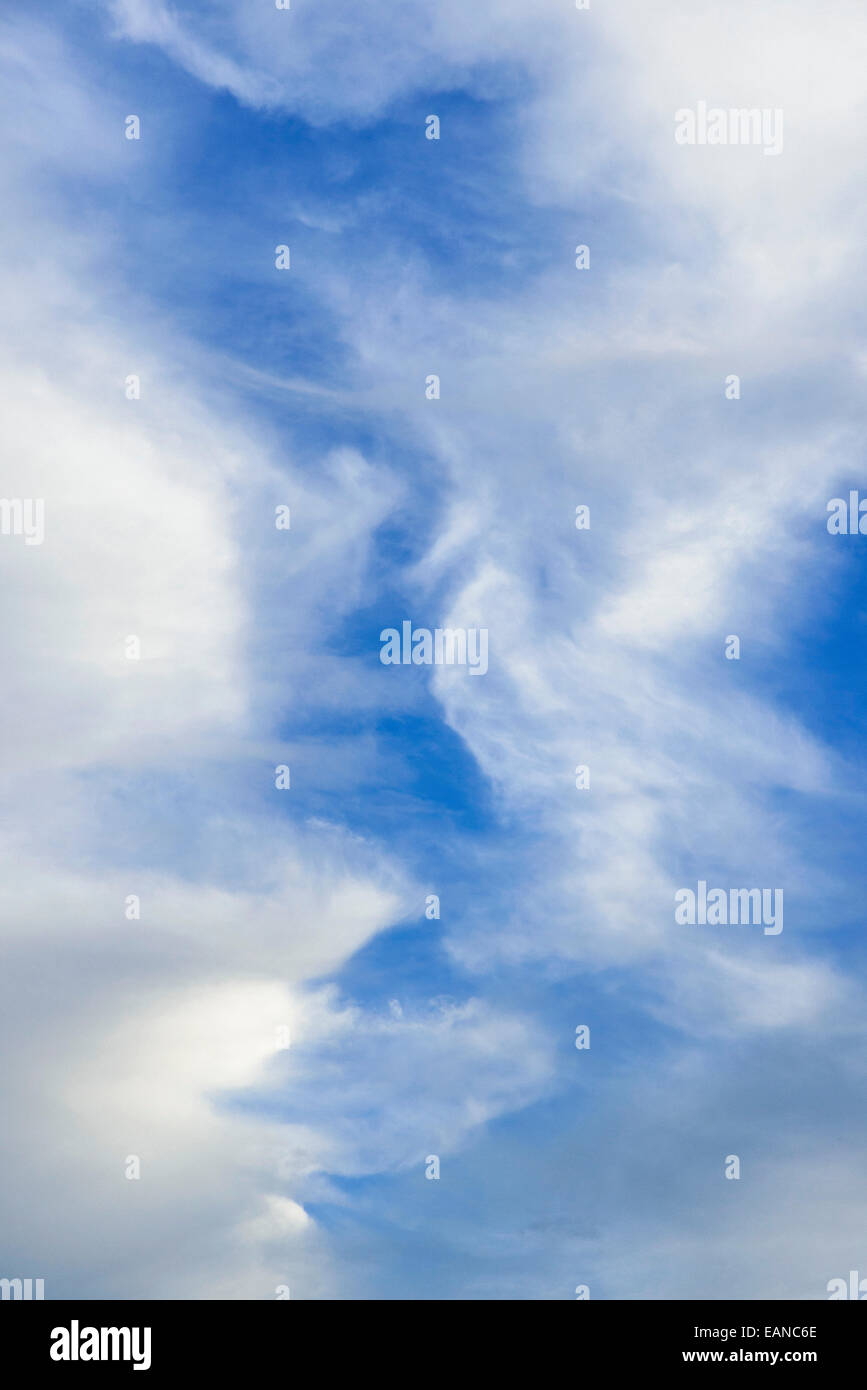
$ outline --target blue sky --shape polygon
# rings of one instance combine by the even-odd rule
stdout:
[[[3,282],[7,310],[5,497],[45,497],[45,544],[0,536],[5,585],[4,906],[7,1079],[3,1274],[45,1278],[48,1297],[270,1298],[287,1282],[295,1299],[571,1299],[586,1284],[592,1298],[824,1298],[828,1280],[865,1267],[863,990],[865,538],[828,535],[826,503],[865,483],[863,439],[863,16],[846,1],[696,6],[687,25],[675,4],[445,3],[432,13],[395,3],[162,5],[161,0],[95,1],[2,18],[5,116]],[[784,151],[676,145],[673,112],[698,101],[785,110]],[[489,629],[489,671],[381,665],[379,632],[402,623]],[[697,884],[784,889],[785,930],[675,924],[674,892]],[[141,662],[123,657],[128,634],[141,637]],[[128,114],[141,117],[141,140],[123,138]],[[576,505],[590,505],[591,529],[575,530]],[[590,765],[591,790],[575,789],[576,765]],[[278,505],[292,507],[291,530],[275,530]],[[575,269],[576,245],[591,246],[590,270]],[[291,766],[291,789],[274,788],[277,765]],[[141,376],[141,400],[125,399],[128,374]]]

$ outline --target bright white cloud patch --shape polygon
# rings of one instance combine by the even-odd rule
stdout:
[[[585,1267],[612,1297],[763,1295],[809,1299],[848,1261],[864,1135],[843,1117],[839,1149],[824,1134],[829,1090],[857,1101],[860,1072],[834,1068],[859,1030],[860,991],[826,941],[849,902],[833,862],[841,807],[862,808],[853,758],[794,701],[779,671],[842,572],[823,530],[825,500],[860,463],[862,344],[852,309],[861,281],[864,15],[856,5],[600,6],[441,3],[423,18],[399,3],[277,7],[117,0],[106,7],[112,85],[79,68],[77,42],[19,21],[3,28],[8,126],[0,282],[6,307],[3,494],[45,500],[44,542],[0,537],[5,667],[1,784],[12,811],[0,842],[2,931],[9,953],[4,1053],[13,1048],[4,1157],[18,1197],[7,1219],[11,1260],[92,1296],[271,1298],[282,1283],[311,1297],[371,1296],[365,1238],[324,1234],[316,1204],[341,1206],[374,1243],[383,1208],[414,1250],[448,1243],[446,1293],[567,1298]],[[492,135],[451,225],[438,221],[400,165],[377,184],[416,113],[469,98]],[[674,892],[708,877],[785,885],[788,923],[779,939],[675,926]],[[489,671],[379,669],[377,632],[411,614],[417,621],[490,631]],[[784,110],[783,150],[680,145],[674,111],[701,102]],[[701,1175],[732,1142],[722,1121],[748,1137],[756,1183],[730,1226]],[[268,159],[309,130],[335,141],[334,164],[314,150],[324,214]],[[214,187],[227,111],[252,148],[238,207],[227,211]],[[285,225],[310,233],[280,314],[262,313]],[[432,1153],[475,1196],[430,1222],[423,1167]],[[138,191],[121,122],[146,100],[142,167],[169,199],[154,212]],[[809,1077],[786,1124],[794,1147],[775,1164],[773,1106],[804,1053]],[[838,1190],[799,1231],[788,1220],[828,1163]],[[175,283],[129,253],[123,234],[146,223],[152,259],[177,264]],[[714,1139],[685,1172],[671,1135],[692,1127]],[[314,809],[299,817],[273,781],[284,762]],[[734,1050],[756,1048],[755,1091],[736,1089]],[[373,1294],[405,1288],[391,1248]],[[593,1049],[576,1056],[574,1025],[593,1019]],[[605,1148],[626,1115],[633,1147]],[[275,530],[275,507],[292,502],[292,532]],[[422,917],[431,891],[443,893],[443,918]],[[593,243],[586,284],[572,248]],[[423,399],[429,371],[444,383],[441,400]],[[725,660],[729,633],[743,642],[741,664]],[[591,527],[575,530],[575,506],[590,506]]]

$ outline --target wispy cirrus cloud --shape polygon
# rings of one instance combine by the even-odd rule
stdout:
[[[861,358],[858,287],[861,19],[851,5],[699,7],[625,5],[585,15],[562,6],[441,6],[423,23],[401,5],[193,9],[126,0],[106,8],[110,99],[76,62],[82,36],[13,23],[2,40],[18,139],[6,151],[9,328],[6,494],[46,497],[46,543],[0,546],[8,602],[5,785],[11,823],[4,849],[11,1041],[37,1031],[13,1070],[8,1164],[29,1197],[16,1203],[9,1258],[54,1273],[55,1294],[269,1297],[284,1280],[301,1296],[568,1297],[585,1277],[602,1296],[816,1296],[847,1259],[863,1136],[827,1094],[858,1100],[864,1077],[844,1059],[861,1034],[856,865],[845,826],[864,817],[850,737],[811,704],[812,634],[826,624],[851,645],[852,569],[824,532],[824,499],[859,467]],[[787,928],[778,939],[675,926],[674,889],[712,875],[785,885]],[[489,673],[383,669],[378,632],[402,619],[490,629]],[[785,152],[676,146],[673,111],[698,99],[785,108]],[[789,1213],[825,1166],[840,1187],[808,1230],[790,1231]],[[272,248],[297,232],[303,251],[278,292]],[[793,1115],[779,1095],[807,1054],[810,1079]],[[123,142],[122,117],[145,100],[141,149]],[[745,1181],[725,1183],[721,1158],[743,1147]],[[87,1265],[94,1228],[110,1252],[103,1275]],[[838,658],[824,650],[819,692],[837,689]],[[424,142],[424,114],[441,106],[442,141]],[[59,1154],[44,1139],[66,1117],[72,1136]],[[141,1151],[143,1180],[125,1182],[124,1158]],[[439,1187],[423,1178],[428,1153],[444,1158]],[[593,1023],[591,1051],[572,1046],[579,1022]],[[275,764],[292,764],[292,791],[275,789]],[[591,272],[575,270],[574,245],[591,244]],[[741,635],[741,663],[724,660],[727,634]],[[292,531],[274,529],[278,504],[292,505]],[[141,636],[141,663],[123,655],[128,634]],[[141,400],[124,398],[127,373],[141,376]],[[590,505],[591,529],[575,530],[575,505]],[[123,916],[127,894],[141,896],[141,919]],[[728,373],[741,376],[741,399],[724,398]],[[591,790],[575,787],[575,765],[590,765]],[[440,400],[423,395],[430,371],[442,379]],[[421,915],[433,891],[443,916]]]

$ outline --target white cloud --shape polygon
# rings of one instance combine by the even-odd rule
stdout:
[[[435,453],[445,513],[405,586],[455,623],[490,627],[490,670],[483,680],[437,670],[431,688],[510,816],[533,829],[523,866],[528,895],[503,921],[476,903],[448,936],[454,960],[481,974],[493,963],[642,971],[655,1016],[699,1037],[731,1039],[817,1026],[832,1012],[849,1027],[858,1002],[810,943],[760,941],[736,957],[709,938],[676,938],[670,903],[680,856],[712,858],[728,875],[767,862],[788,893],[824,884],[772,800],[777,789],[826,797],[840,775],[836,757],[793,718],[738,687],[721,640],[742,627],[747,651],[785,649],[787,579],[809,562],[821,577],[831,562],[808,536],[832,479],[851,453],[857,422],[773,425],[774,443],[745,407],[793,364],[821,375],[830,344],[854,364],[860,347],[846,308],[860,282],[861,201],[847,187],[862,152],[863,15],[853,5],[749,7],[623,4],[589,18],[560,5],[439,6],[428,23],[395,4],[279,10],[223,4],[202,12],[128,0],[110,7],[123,36],[159,45],[197,77],[253,106],[282,106],[316,122],[374,120],[396,98],[469,81],[474,91],[520,90],[523,188],[529,200],[574,208],[592,176],[617,206],[654,217],[658,251],[593,245],[610,293],[581,311],[565,288],[570,256],[504,305],[437,286],[418,266],[372,265],[367,285],[323,284],[364,380],[353,394]],[[43,200],[28,212],[17,183],[35,149],[91,178],[116,160],[99,103],[79,89],[54,38],[19,29],[12,105],[34,111],[33,74],[53,72],[8,169],[18,228],[5,239],[9,312],[7,495],[46,495],[45,546],[0,546],[8,605],[5,782],[19,811],[5,847],[4,903],[18,980],[41,979],[40,1008],[13,996],[7,1026],[25,1049],[11,1084],[10,1168],[53,1193],[33,1224],[12,1230],[12,1250],[75,1265],[99,1231],[116,1288],[266,1298],[282,1279],[321,1293],[339,1288],[323,1238],[304,1206],[322,1170],[350,1176],[411,1166],[427,1151],[450,1153],[486,1122],[547,1092],[552,1067],[539,1024],[478,1000],[378,1019],[310,985],[407,913],[415,892],[377,846],[317,827],[267,834],[260,809],[232,820],[217,811],[254,760],[265,776],[293,738],[275,733],[288,709],[374,699],[367,677],[324,648],[323,637],[367,595],[372,533],[406,493],[397,479],[350,449],[333,452],[314,481],[274,457],[265,431],[198,388],[204,355],[145,313],[117,313],[103,233],[70,217],[60,247]],[[221,872],[97,868],[112,806],[97,778],[169,778],[180,766],[208,805],[198,828]],[[676,147],[672,111],[699,99],[785,107],[785,154]],[[447,411],[396,415],[394,387],[437,343]],[[286,1079],[308,1113],[287,1125],[241,1115],[225,1093],[251,1090],[278,1107]],[[745,396],[713,439],[695,401],[720,397],[727,370],[743,373]],[[254,555],[291,483],[293,544],[258,564]],[[643,1249],[680,1261],[667,1287],[679,1288],[698,1247],[689,1232],[672,1245],[651,1234]],[[131,863],[147,863],[151,810],[143,806]],[[140,1146],[146,1171],[140,1184],[124,1182],[120,1163]],[[141,925],[123,922],[119,905],[134,890],[147,905]],[[272,1031],[284,1019],[294,1035],[287,1056],[273,1056]],[[573,766],[588,762],[594,782],[586,801],[573,785]],[[573,531],[574,504],[592,501],[593,530]],[[125,401],[122,380],[140,370],[143,400]],[[122,657],[127,634],[142,636],[142,663]],[[635,1227],[611,1258],[635,1257]],[[182,1247],[176,1270],[165,1270],[166,1242]],[[31,1105],[36,1084],[52,1099],[48,1111]]]

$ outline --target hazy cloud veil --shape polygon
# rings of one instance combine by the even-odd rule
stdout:
[[[45,1277],[47,1297],[271,1299],[284,1284],[295,1298],[575,1298],[825,1298],[828,1280],[866,1265],[864,939],[865,535],[833,532],[827,504],[866,488],[864,194],[866,14],[854,0],[693,3],[443,0],[436,4],[110,1],[7,15],[1,20],[4,339],[2,858],[3,1273]],[[676,921],[675,893],[720,890],[731,920]],[[430,660],[381,661],[381,631],[430,633]],[[752,888],[784,893],[784,926],[730,916]],[[442,631],[486,639],[486,670],[436,656]],[[782,113],[780,125],[719,124],[713,110]],[[25,499],[44,500],[44,536],[25,532]]]

